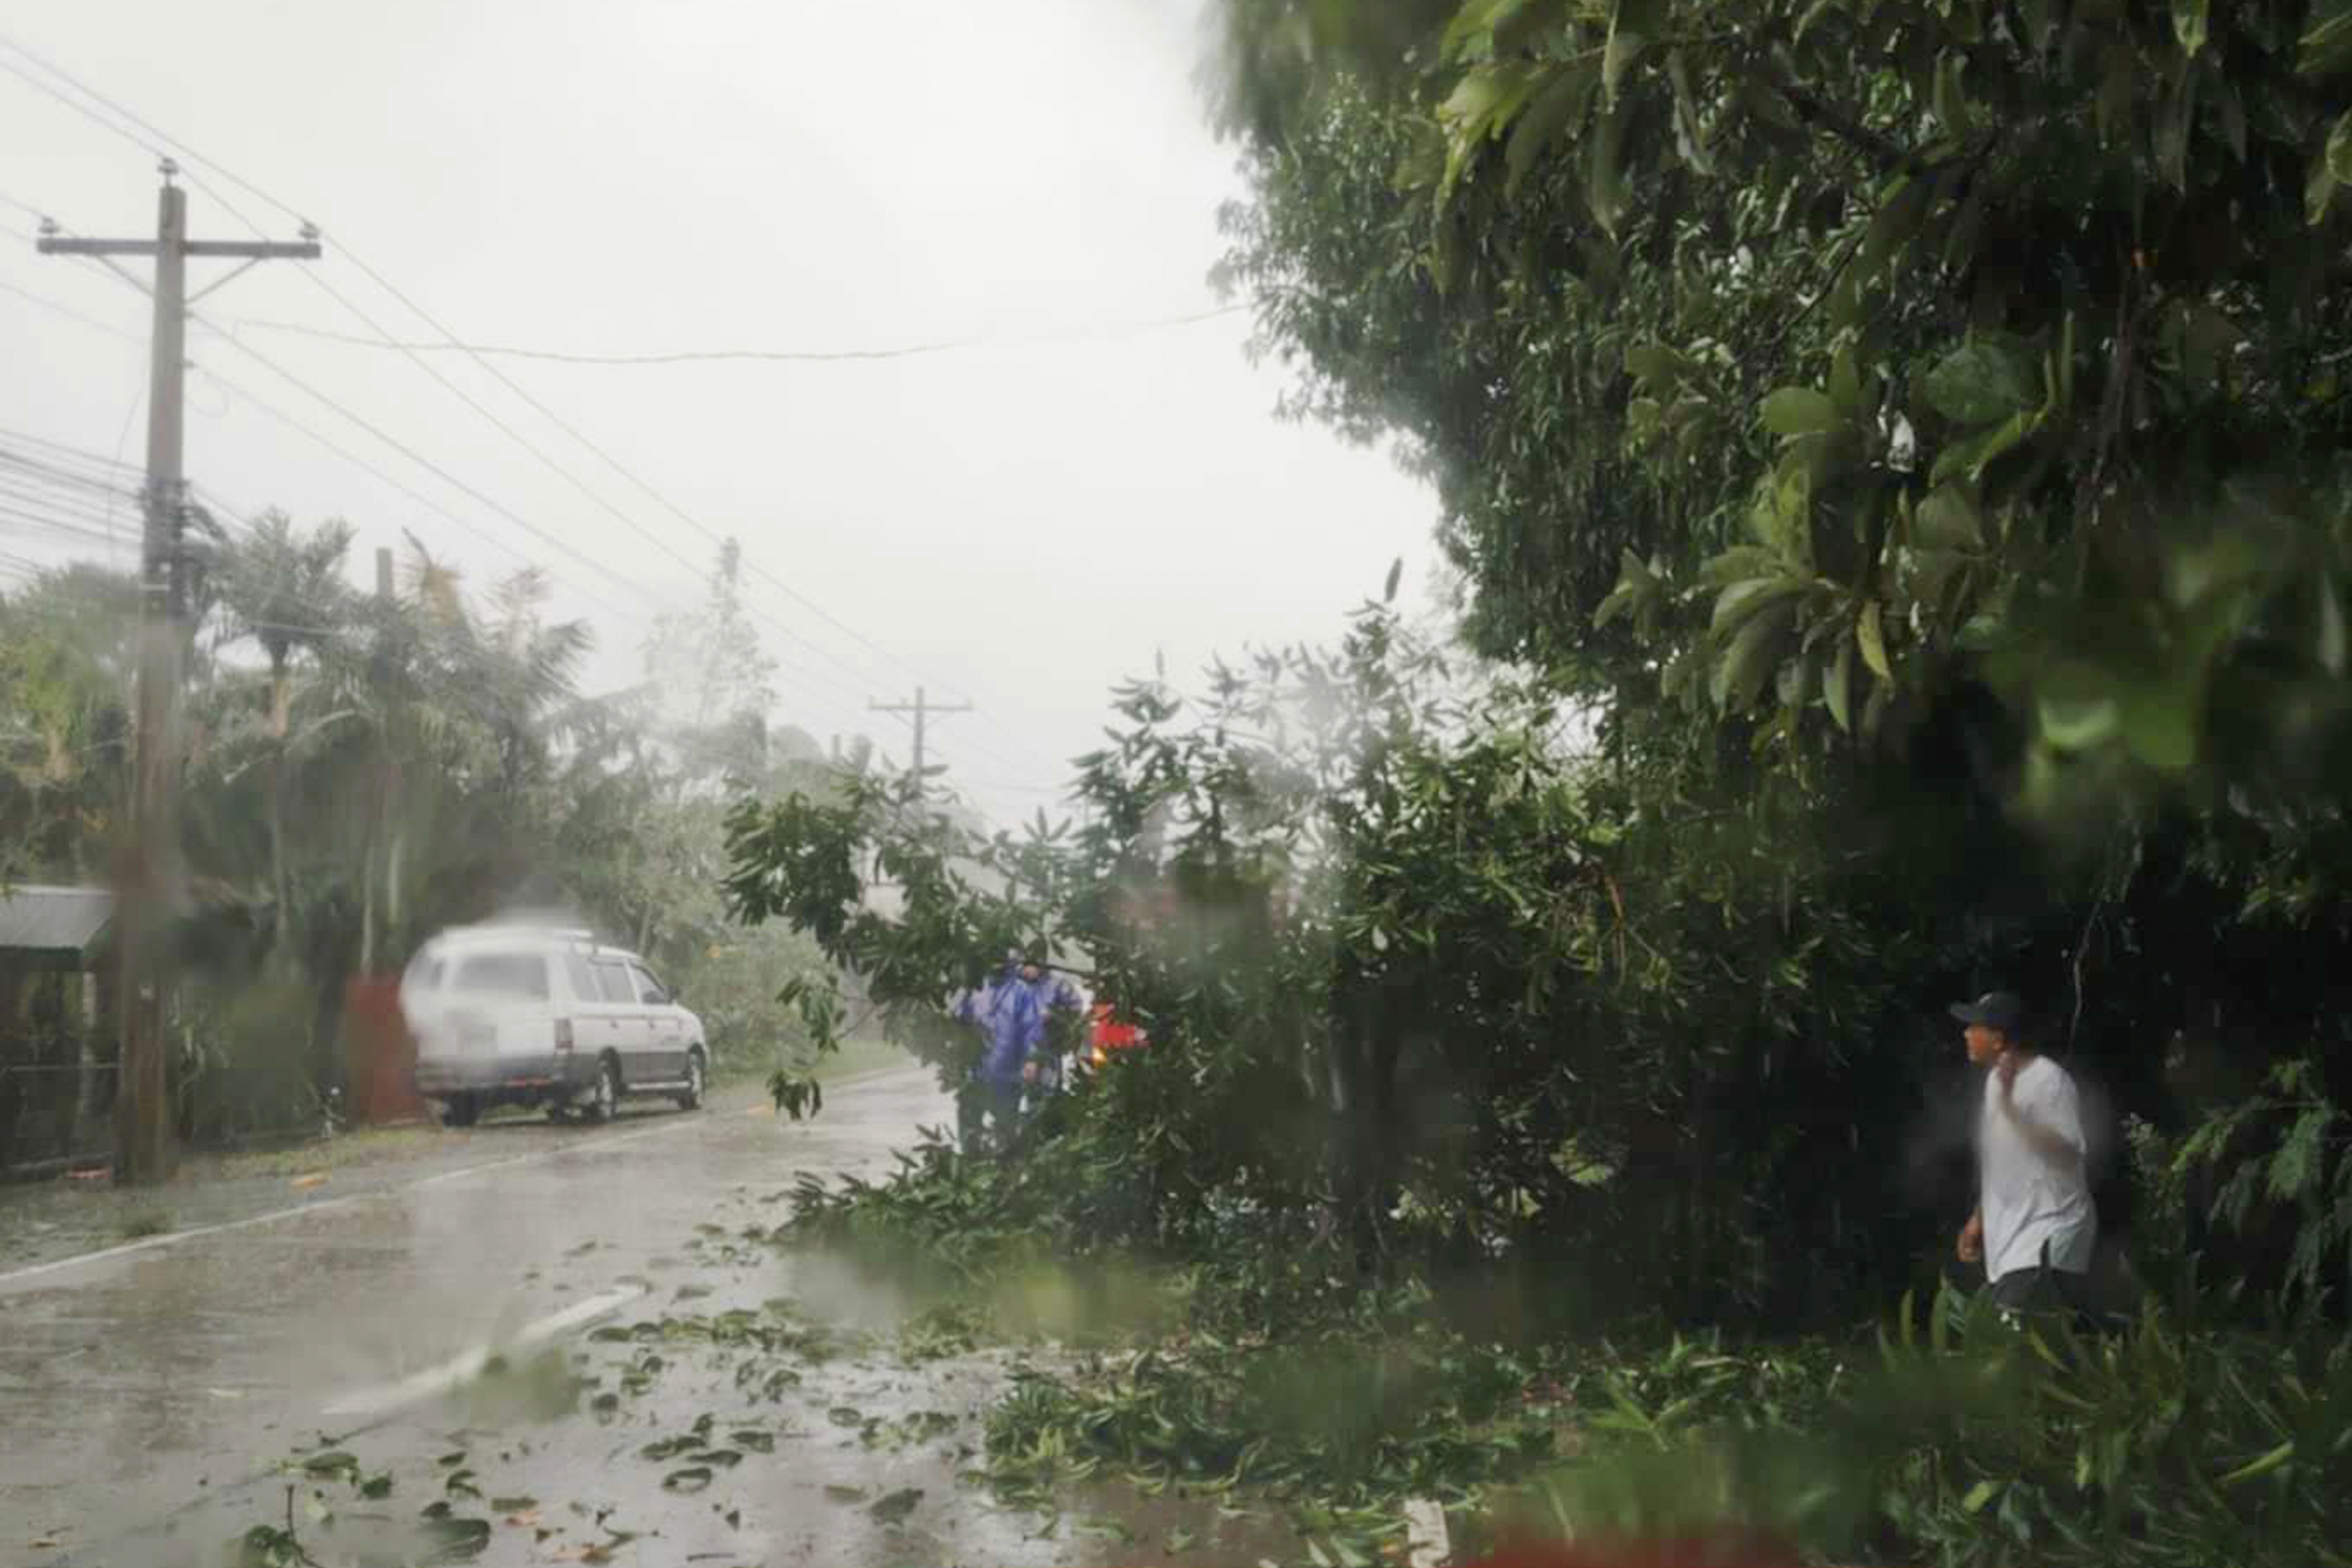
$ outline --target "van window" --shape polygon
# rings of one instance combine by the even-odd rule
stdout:
[[[457,961],[452,981],[452,990],[474,995],[542,1001],[549,997],[549,973],[544,957],[539,953],[489,952],[468,955]]]
[[[604,1001],[609,1004],[633,1004],[636,1001],[625,965],[618,961],[597,960],[593,966]]]
[[[629,968],[638,985],[639,994],[646,1004],[651,1005],[667,1005],[673,1000],[665,987],[642,964],[631,963]]]
[[[601,998],[601,991],[590,964],[583,954],[568,951],[564,955],[567,976],[573,999],[583,1002],[595,1002]]]

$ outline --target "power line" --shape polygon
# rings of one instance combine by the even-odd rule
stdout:
[[[108,517],[102,507],[91,503],[86,497],[57,488],[25,482],[23,475],[0,475],[0,494],[21,504],[39,506],[48,510],[50,515],[91,528],[100,537],[107,537]]]
[[[110,458],[104,454],[21,431],[0,429],[0,436],[46,448],[65,457],[79,459],[95,466],[114,469],[136,477],[143,472],[138,466],[125,462],[118,457]]]
[[[498,546],[528,566],[536,564],[528,556],[478,529],[436,501],[210,367],[199,363],[193,367],[234,395],[310,438],[463,530],[474,538]],[[286,378],[318,401],[486,505],[503,513],[500,507],[358,416],[242,343],[223,334],[224,339]],[[120,336],[128,336],[13,284],[0,286],[73,319],[84,325]],[[623,621],[635,620],[637,615],[575,584],[567,583],[551,572],[549,576]],[[16,433],[5,433],[76,457],[87,462],[121,468],[133,474],[139,471],[98,455]],[[510,518],[542,542],[560,551],[563,548],[558,541],[516,518]],[[656,607],[667,611],[669,607],[667,602],[655,595]],[[228,516],[238,517],[234,509],[223,508]],[[136,491],[124,492],[136,500]]]
[[[703,569],[639,521],[622,511],[563,466],[414,353],[406,356],[437,384],[505,436],[611,515],[698,576]],[[485,366],[493,375],[583,445],[589,447],[626,478],[635,478],[614,460],[608,458],[583,436],[491,366]],[[387,342],[391,342],[389,333],[380,323],[331,284],[315,274],[305,273],[328,295]],[[857,672],[824,647],[775,621],[761,616],[771,629],[839,665],[855,678]],[[344,254],[361,271],[409,309],[431,322],[419,307],[347,249]],[[818,680],[835,685],[835,689],[854,699],[855,689],[805,668],[793,667],[780,659],[778,665],[806,680]],[[227,342],[290,380],[294,377],[232,333],[221,333]],[[203,324],[218,334],[221,330],[215,324],[199,318]],[[236,216],[254,226],[226,202],[222,203]],[[698,523],[693,525],[716,541],[719,537]],[[299,382],[315,398],[321,395]],[[219,200],[217,194],[206,191]]]
[[[122,105],[106,97],[39,55],[1,34],[0,45],[70,86],[80,94],[185,155],[192,162],[210,169],[227,181],[288,216],[307,223],[302,214],[224,166],[154,126]],[[674,558],[685,561],[664,542],[616,509],[468,395],[425,363],[417,351],[408,350],[408,357],[441,385],[547,465],[601,506]],[[501,506],[494,502],[418,454],[335,404],[321,394],[232,335],[223,334],[228,342],[315,398],[340,412],[447,482],[538,536],[538,531]],[[680,518],[716,541],[719,537],[628,471],[479,355],[475,355],[477,363],[493,376],[635,483],[660,500]],[[96,112],[88,106],[6,60],[0,60],[0,68],[5,68],[33,87],[108,131],[152,153],[159,150]],[[465,346],[417,304],[344,247],[343,253],[362,272],[443,335],[452,346],[465,353]],[[769,574],[754,561],[753,570],[786,595],[807,606],[820,617],[882,656],[905,665],[905,661],[879,647]],[[331,297],[377,334],[378,340],[397,349],[402,346],[373,320],[317,275],[306,271]],[[239,221],[258,233],[260,228],[230,203],[190,175],[190,184],[196,184]],[[831,651],[771,619],[770,627],[832,659]],[[16,204],[37,213],[28,204]],[[688,561],[689,570],[699,570]]]
[[[680,507],[495,365],[477,354],[472,356],[478,366],[614,471],[714,544],[723,546],[728,539]],[[404,356],[604,509],[642,536],[656,542],[676,559],[685,560],[636,520],[620,510],[450,383],[412,349]],[[747,554],[741,556],[751,572],[879,656],[899,663],[896,657],[866,637],[780,580]],[[345,246],[341,252],[364,276],[454,345],[458,340],[443,323]],[[863,672],[820,643],[771,617],[760,615],[757,618],[788,640],[808,648],[859,681]],[[398,347],[383,327],[321,279],[313,279],[386,344]]]
[[[223,340],[327,407],[541,542],[562,557],[577,557],[576,551],[520,515],[462,480],[379,426],[320,392],[316,387],[247,344],[223,334]],[[236,384],[201,365],[197,368],[234,394],[277,416],[339,451],[332,443],[276,410]],[[617,580],[649,601],[661,612],[669,613],[674,607],[658,592],[625,576]],[[779,667],[808,681],[830,681],[830,677],[778,660]],[[476,538],[487,538],[476,527],[436,505],[435,510]],[[626,620],[634,616],[573,584],[573,589]],[[391,484],[399,485],[371,465],[362,464]],[[399,486],[406,494],[416,495],[409,487]],[[549,573],[551,580],[561,581],[554,573]],[[513,552],[529,565],[528,558]],[[846,689],[833,681],[836,690]]]
[[[355,250],[338,237],[339,249],[360,271],[442,336],[447,348],[468,354],[480,367],[610,466],[685,522],[717,543],[721,537],[618,463],[487,361],[482,353],[467,346],[453,332],[369,265]],[[211,170],[228,182],[295,221],[309,226],[308,216],[152,123],[6,35],[0,35],[0,46],[34,64],[77,92],[167,146],[178,151],[193,163]],[[877,655],[922,678],[922,671],[833,616],[820,605],[788,585],[747,556],[746,560],[755,574],[818,617]],[[16,68],[7,68],[42,91],[125,140],[152,153],[157,150],[118,124],[108,121],[85,105]],[[313,271],[304,273],[374,332],[383,343],[399,350],[404,347]],[[258,234],[260,228],[217,193],[200,186],[236,218]],[[473,401],[426,367],[415,349],[404,349],[410,358],[470,405]],[[823,652],[821,647],[772,621],[768,624],[784,635]],[[856,351],[868,358],[925,351],[919,344],[913,350],[880,351]],[[1202,321],[1243,308],[1234,306],[1199,314]],[[473,405],[495,424],[497,419]],[[544,461],[550,460],[524,444]],[[956,683],[941,683],[954,689]],[[199,184],[191,174],[190,184]],[[1181,324],[1172,320],[1163,324]]]
[[[15,295],[54,313],[106,334],[143,347],[145,342],[135,334],[92,318],[59,302],[47,299],[17,285],[0,279],[0,291]]]
[[[6,477],[76,494],[79,500],[95,495],[111,499],[135,499],[137,492],[111,479],[53,466],[41,458],[10,451],[5,446],[0,446],[0,468],[12,471]]]
[[[594,502],[651,543],[699,575],[702,569],[641,524],[620,510],[423,360],[418,350],[399,344],[383,326],[320,275],[306,270],[304,275],[376,335],[375,343],[398,349],[432,379]],[[299,212],[128,110],[7,37],[0,34],[0,46],[35,63],[78,91],[187,157],[299,222],[309,222]],[[506,375],[476,354],[476,361],[503,384],[633,483],[662,501],[667,508],[716,543],[722,538],[671,503]],[[364,275],[446,338],[452,346],[463,346],[440,322],[338,240],[343,254]],[[152,152],[155,150],[95,113],[92,110],[2,59],[0,65],[58,100],[113,132]],[[862,636],[766,573],[756,562],[749,562],[754,572],[835,626],[863,642]],[[261,227],[221,195],[190,174],[187,180],[221,205],[234,218],[258,234]],[[860,673],[818,644],[771,619],[771,628],[836,663],[855,678]],[[221,333],[226,340],[257,359],[262,358],[232,333]],[[262,362],[291,380],[291,375],[263,358]],[[895,659],[894,656],[868,642],[876,652]],[[220,329],[199,316],[201,323],[220,333]],[[16,204],[31,211],[29,204]]]
[[[38,220],[46,221],[49,216],[37,207],[4,192],[0,192],[0,204],[13,207],[27,216]]]
[[[224,335],[222,339],[291,385],[470,499],[487,508],[563,557],[576,553],[570,545],[466,481],[370,420],[334,400],[301,377],[245,344]],[[271,413],[274,409],[237,384],[206,366],[197,368],[226,389]],[[652,600],[657,607],[667,608],[667,602],[652,590],[625,578],[626,584]],[[478,538],[485,537],[470,525],[437,507],[441,514]],[[605,602],[605,606],[626,619],[631,614]]]
[[[91,544],[110,547],[135,547],[131,541],[110,539],[103,532],[70,521],[62,521],[54,514],[39,510],[11,505],[6,500],[0,500],[0,518],[11,519],[21,524],[35,526],[61,537],[75,539]]]
[[[412,342],[374,339],[303,324],[242,317],[239,325],[364,347],[415,353],[460,353],[471,357],[497,357],[574,365],[631,367],[715,363],[828,363],[901,360],[992,348],[1019,348],[1136,335],[1202,323],[1248,310],[1247,304],[1234,304],[1171,316],[1079,327],[1055,332],[993,337],[973,336],[883,347],[823,351],[734,349],[625,353],[563,351],[446,339],[441,342]]]
[[[477,352],[469,355],[479,367],[641,492],[715,544],[724,545],[726,537],[699,520],[554,411]],[[914,667],[826,611],[820,604],[788,585],[746,552],[739,556],[755,575],[877,656],[912,670]],[[446,340],[448,345],[463,350],[465,345],[442,322],[373,268],[346,245],[341,252],[362,273]],[[817,653],[856,679],[859,672],[848,662],[814,640],[765,616],[758,617],[774,630]],[[329,292],[343,303],[386,343],[393,342],[381,327],[331,289]],[[446,380],[432,371],[413,349],[405,356],[446,385]],[[543,462],[551,460],[525,443]],[[606,510],[621,515],[607,503]]]
[[[527,566],[537,566],[529,556],[479,528],[213,368],[200,363],[194,368],[238,397],[302,434],[445,519],[475,539],[493,544]],[[572,554],[561,542],[470,486],[249,345],[224,333],[222,340],[286,380],[310,397],[562,553]],[[551,571],[547,577],[625,622],[638,619],[638,615]],[[629,584],[663,614],[674,607],[657,593],[630,580]],[[779,659],[779,666],[804,680],[817,682],[827,678]],[[38,442],[97,464],[110,460],[54,443]],[[218,332],[212,323],[198,317],[200,323]],[[234,510],[224,508],[232,518],[237,515]]]
[[[153,157],[161,158],[163,150],[142,140],[15,63],[0,58],[0,69],[4,69],[94,123],[132,143]],[[0,36],[0,47],[37,64],[96,100],[98,96],[45,59],[5,36]],[[117,106],[108,105],[137,124],[136,117],[120,110]]]

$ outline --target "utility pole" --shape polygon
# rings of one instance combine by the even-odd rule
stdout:
[[[869,709],[874,711],[899,715],[911,714],[913,719],[912,771],[919,796],[922,793],[928,719],[932,715],[971,712],[975,710],[970,702],[947,704],[929,702],[924,687],[918,686],[912,703],[885,704],[869,700]]]
[[[172,967],[164,939],[184,901],[180,790],[182,760],[178,735],[188,626],[184,435],[187,261],[192,258],[239,258],[248,267],[271,258],[315,259],[321,253],[314,230],[306,226],[300,243],[191,241],[187,237],[185,192],[173,184],[177,166],[164,160],[156,236],[152,239],[97,239],[66,236],[46,218],[36,247],[41,254],[91,257],[113,268],[113,257],[153,258],[152,361],[141,586],[142,619],[135,707],[131,845],[121,868],[117,896],[118,928],[122,942],[121,1042],[115,1120],[115,1180],[123,1184],[156,1183],[168,1175],[171,1155],[166,1001]]]

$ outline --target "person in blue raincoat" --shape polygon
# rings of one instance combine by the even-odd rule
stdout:
[[[1063,1088],[1064,1057],[1062,1036],[1068,1026],[1056,1029],[1057,1021],[1079,1019],[1085,1013],[1086,1000],[1073,981],[1048,967],[1042,952],[1033,952],[1021,972],[1023,981],[1031,988],[1039,1007],[1041,1038],[1034,1056],[1038,1064],[1036,1072],[1026,1080],[1029,1090],[1027,1111],[1033,1115],[1046,1098]]]
[[[982,1031],[982,1056],[959,1096],[959,1143],[968,1152],[981,1152],[992,1144],[1000,1152],[1010,1149],[1019,1123],[1024,1082],[1034,1083],[1039,1076],[1045,1046],[1045,1010],[1034,984],[1024,978],[1019,954],[1009,954],[1002,969],[979,991],[966,994],[956,1005],[954,1016]]]

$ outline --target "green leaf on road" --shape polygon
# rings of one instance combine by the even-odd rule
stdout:
[[[885,1525],[897,1525],[910,1516],[925,1494],[923,1489],[907,1488],[890,1492],[872,1503],[867,1510],[870,1516]]]
[[[361,1467],[355,1456],[342,1450],[330,1450],[305,1457],[301,1462],[303,1472],[317,1479],[357,1481]]]
[[[488,1545],[493,1529],[487,1520],[465,1518],[440,1518],[429,1521],[421,1532],[426,1553],[417,1561],[425,1564],[442,1564],[468,1561],[479,1555]]]
[[[663,1478],[661,1484],[665,1489],[684,1494],[698,1493],[707,1489],[715,1479],[713,1470],[706,1466],[691,1466],[670,1472]]]

